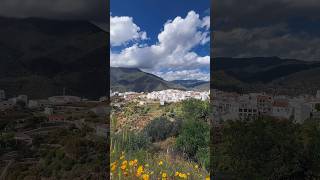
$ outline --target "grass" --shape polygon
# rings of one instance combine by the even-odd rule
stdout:
[[[176,155],[174,156],[164,152],[160,151],[153,153],[152,150],[153,144],[147,142],[144,136],[140,138],[138,134],[125,130],[120,133],[116,134],[112,133],[111,138],[110,153],[110,173],[111,179],[116,180],[129,179],[127,180],[139,179],[148,180],[159,179],[163,180],[176,179],[182,179],[199,180],[203,179],[206,180],[210,179],[209,174],[207,170],[191,160],[187,160],[181,157]]]
[[[184,157],[180,154],[167,153],[166,150],[169,147],[160,148],[150,142],[150,137],[147,137],[139,131],[130,131],[128,125],[122,127],[120,132],[116,130],[119,124],[129,120],[136,115],[139,119],[140,124],[143,116],[137,112],[135,112],[128,117],[122,116],[118,113],[111,113],[111,129],[110,160],[110,175],[112,180],[120,180],[124,179],[133,180],[139,179],[146,180],[169,180],[173,179],[206,180],[210,179],[208,171],[198,163]],[[169,104],[161,106],[157,103],[151,103],[147,105],[150,109],[146,115],[150,117],[150,121],[156,117],[161,117],[163,114],[174,113],[176,117],[182,115],[181,107],[181,103]],[[133,109],[134,104],[128,104],[129,106],[124,108],[129,108]],[[170,146],[169,149],[173,147]]]
[[[130,152],[118,151],[112,148],[111,153],[111,162],[110,166],[111,170],[111,179],[118,180],[127,179],[131,180],[136,179],[141,179],[145,180],[154,179],[160,179],[164,180],[175,179],[192,179],[199,180],[203,179],[206,180],[210,179],[209,174],[206,170],[202,168],[197,164],[191,161],[187,161],[181,158],[174,158],[169,155],[163,154],[161,153],[157,154],[153,154],[146,152],[148,151],[140,150],[134,152]]]

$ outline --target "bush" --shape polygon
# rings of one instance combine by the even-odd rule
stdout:
[[[181,126],[181,122],[180,120],[170,121],[165,117],[159,117],[157,118],[156,118],[152,121],[144,128],[143,132],[149,137],[150,137],[152,142],[154,142],[164,140],[168,138],[168,137],[177,136],[179,133]]]
[[[219,171],[225,171],[226,169],[231,173],[242,179],[301,179],[297,177],[305,167],[299,167],[303,156],[303,145],[300,141],[301,137],[299,134],[299,125],[295,124],[287,120],[278,120],[266,117],[250,121],[229,121],[225,123],[222,136],[222,143],[218,145],[219,160],[218,165]]]
[[[146,149],[149,148],[150,144],[150,139],[143,133],[136,133],[129,131],[123,131],[123,132],[116,134],[112,134],[111,137],[111,143],[114,149],[117,150],[128,151],[126,152],[134,151],[142,149]]]
[[[207,122],[209,119],[209,102],[207,101],[203,101],[195,99],[188,99],[190,100],[183,101],[182,106],[183,118],[189,120],[201,120],[205,122]]]
[[[199,163],[207,169],[211,168],[210,167],[210,152],[209,147],[205,147],[207,148],[199,148],[196,154],[196,158]]]
[[[205,148],[209,147],[210,131],[209,126],[207,123],[199,121],[195,121],[191,120],[192,121],[188,121],[183,124],[181,132],[176,141],[176,145],[177,149],[185,153],[190,157],[193,158],[197,158],[195,157],[197,153],[201,148]]]

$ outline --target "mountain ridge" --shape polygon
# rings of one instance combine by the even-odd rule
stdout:
[[[213,81],[211,81],[211,88],[213,88],[230,91],[243,92],[243,93],[250,92],[264,91],[265,92],[281,94],[295,95],[307,93],[307,94],[314,93],[320,85],[316,80],[315,71],[320,74],[320,62],[316,61],[305,61],[293,59],[283,59],[276,57],[255,57],[251,58],[216,58],[212,65]],[[293,74],[300,83],[294,83],[293,79],[289,84],[287,82]],[[297,84],[304,84],[304,86],[300,86]],[[314,74],[308,73],[310,71]]]
[[[40,18],[13,18],[1,17],[0,20],[0,87],[5,90],[8,97],[25,94],[32,98],[38,99],[61,94],[63,88],[65,88],[67,94],[96,99],[107,94],[108,84],[105,78],[107,71],[107,62],[103,61],[108,55],[108,45],[106,41],[108,34],[90,22],[86,21],[68,20],[56,20]]]

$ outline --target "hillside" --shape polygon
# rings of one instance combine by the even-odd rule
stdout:
[[[0,87],[5,90],[8,97],[20,94],[25,94],[32,98],[44,98],[55,95],[60,95],[64,87],[67,94],[95,99],[106,94],[107,90],[107,81],[105,77],[107,73],[107,64],[105,60],[108,55],[108,49],[106,41],[108,34],[90,22],[82,21],[65,21],[34,18],[21,19],[0,17]]]
[[[149,73],[144,72],[136,68],[129,68],[111,67],[110,70],[110,79],[111,89],[115,91],[119,91],[121,92],[125,91],[146,92],[163,90],[168,89],[185,89],[185,88],[179,85],[166,81],[161,78]]]
[[[257,57],[253,58],[216,58],[212,65],[213,73],[213,80],[210,87],[230,91],[246,92],[257,91],[265,91],[271,93],[282,93],[291,95],[295,95],[305,93],[315,93],[316,90],[320,88],[319,80],[320,76],[320,62],[312,62],[290,59],[282,59],[275,57]]]

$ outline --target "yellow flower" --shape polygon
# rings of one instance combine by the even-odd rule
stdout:
[[[166,179],[167,178],[167,174],[166,173],[162,173],[162,179]]]
[[[159,163],[158,163],[160,166],[163,165],[163,161],[159,161]]]
[[[120,160],[124,159],[125,157],[123,154],[120,158]]]
[[[129,161],[129,166],[133,166],[134,165],[134,161],[132,160]]]
[[[198,169],[198,165],[195,165],[195,168]]]
[[[210,180],[210,177],[208,176],[204,179],[206,180]]]
[[[143,172],[143,166],[139,166],[137,170],[136,176],[139,177],[140,177]]]
[[[136,158],[133,162],[134,165],[137,166],[138,160]]]
[[[187,179],[187,175],[183,173],[179,173],[179,177],[185,179]]]
[[[128,167],[127,166],[128,162],[126,160],[122,162],[121,169],[124,170]]]
[[[177,171],[175,174],[175,176],[179,176],[179,172]]]
[[[127,164],[128,162],[129,161],[125,160],[121,163],[123,164]]]
[[[143,180],[149,180],[149,178],[150,178],[148,174],[143,174],[142,177]]]
[[[115,171],[115,170],[117,166],[117,164],[116,163],[112,163],[111,168],[111,172]]]

